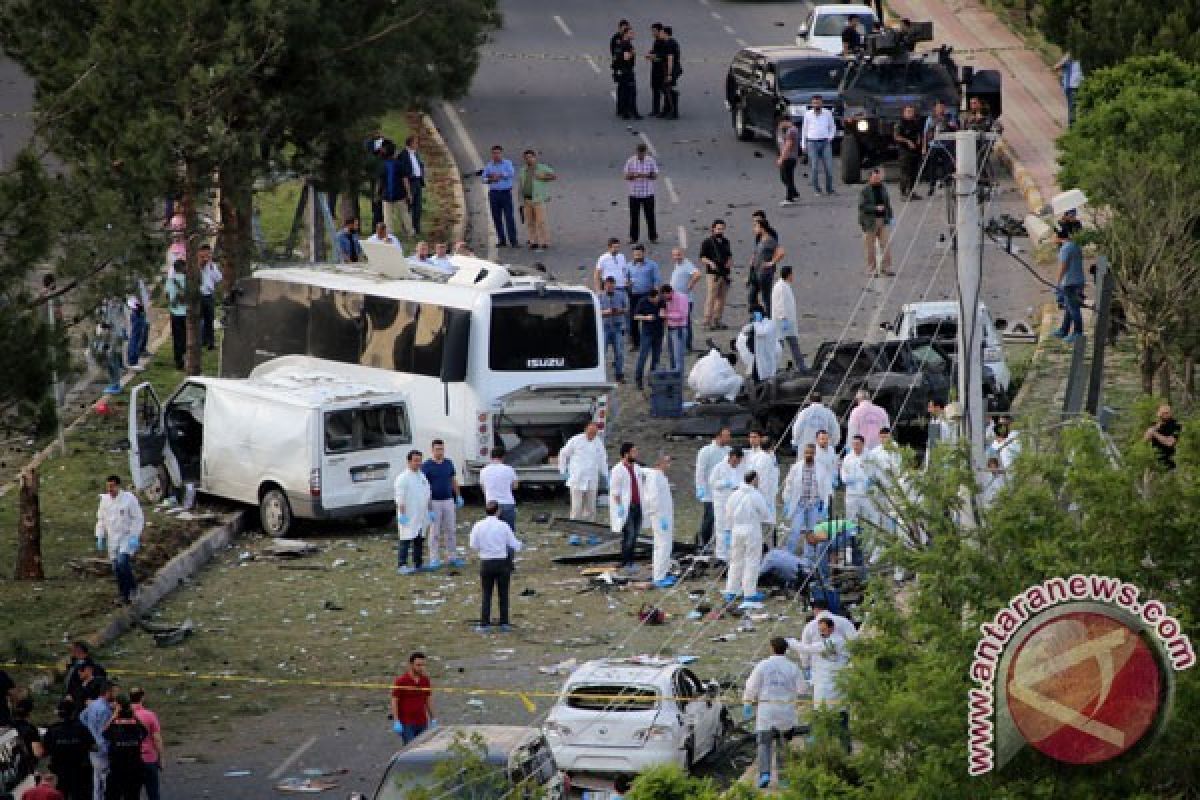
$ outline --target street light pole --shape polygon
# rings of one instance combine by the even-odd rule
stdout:
[[[983,442],[984,430],[981,335],[978,314],[982,273],[982,228],[978,182],[977,140],[981,134],[973,130],[964,130],[950,134],[956,141],[956,165],[955,186],[956,208],[956,255],[959,309],[959,322],[957,335],[958,361],[958,393],[962,411],[963,435],[969,443],[971,464],[977,475],[985,468]]]

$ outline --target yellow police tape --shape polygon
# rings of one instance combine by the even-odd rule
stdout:
[[[109,676],[119,676],[266,685],[317,687],[328,689],[351,689],[389,692],[396,688],[393,684],[357,681],[318,680],[291,678],[269,678],[223,673],[208,673],[135,669],[105,668]],[[531,698],[576,698],[618,702],[640,699],[634,694],[600,695],[591,693],[565,694],[559,691],[513,690],[473,687],[438,686],[433,690],[440,694],[463,694],[475,697],[482,696],[513,697],[518,699],[529,713],[536,713],[537,707]],[[16,662],[0,662],[0,668],[17,670],[56,671],[61,668],[57,665],[35,664]],[[696,701],[705,697],[656,696],[655,700],[666,700],[684,703]],[[727,704],[737,704],[743,701],[736,695],[713,697]],[[811,705],[811,699],[796,700],[795,706],[804,707]],[[419,691],[415,686],[405,691]]]

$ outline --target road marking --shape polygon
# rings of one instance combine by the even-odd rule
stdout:
[[[644,132],[638,132],[638,136],[647,147],[651,155],[657,158],[657,151],[650,139]]]
[[[598,75],[603,74],[601,68],[596,62],[594,58],[589,54],[585,54],[583,58],[593,71]]]
[[[617,96],[615,90],[610,90],[609,93],[611,98],[615,101]]]
[[[483,161],[478,150],[453,106],[447,102],[442,102],[442,109],[455,133],[470,163],[471,168],[482,165]],[[487,231],[487,260],[495,262],[497,257],[497,236],[490,224],[484,224]],[[477,191],[474,195],[480,195]]]
[[[318,741],[318,737],[314,735],[297,747],[268,777],[269,780],[273,781],[279,778],[309,749]]]
[[[682,249],[686,252],[687,248],[687,239],[686,230],[682,224],[677,227],[677,235],[679,246]]]
[[[731,35],[735,35],[736,33],[735,29],[729,25],[724,25],[723,27],[726,33]]]
[[[718,21],[722,19],[722,17],[718,12],[714,11],[710,12],[710,13],[713,19],[718,20]]]
[[[748,47],[747,41],[739,37],[734,40],[741,47]]]
[[[670,176],[664,176],[664,182],[670,201],[674,204],[679,204],[680,200]]]
[[[574,35],[565,22],[562,17],[556,14],[552,16],[554,20],[566,36],[571,37]]]

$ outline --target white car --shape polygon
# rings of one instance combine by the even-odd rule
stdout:
[[[603,659],[584,663],[569,676],[543,727],[559,768],[572,775],[583,773],[602,775],[634,774],[654,765],[675,764],[685,769],[716,752],[732,724],[718,696],[718,684],[702,682],[692,671],[670,659],[628,659]]]
[[[904,305],[893,322],[883,324],[887,340],[902,340],[917,337],[933,337],[939,340],[953,341],[957,335],[959,311],[957,303],[941,301],[912,303]],[[1006,362],[1000,327],[995,324],[986,305],[981,303],[979,309],[983,334],[983,363],[991,370],[1000,391],[1007,394],[1010,390],[1011,372]]]
[[[858,17],[861,21],[861,31],[864,35],[873,29],[877,17],[873,9],[867,5],[857,4],[825,4],[814,6],[805,22],[799,26],[796,36],[796,45],[812,47],[834,54],[841,54],[843,50],[842,34],[851,16]]]

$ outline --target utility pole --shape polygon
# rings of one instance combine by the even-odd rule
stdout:
[[[959,303],[959,322],[957,336],[958,366],[958,393],[962,411],[963,435],[969,443],[972,467],[978,475],[985,469],[983,438],[985,429],[982,384],[982,343],[978,314],[982,273],[982,226],[978,183],[977,140],[982,135],[972,129],[942,135],[956,140],[956,173],[955,177],[956,221],[955,241]]]

